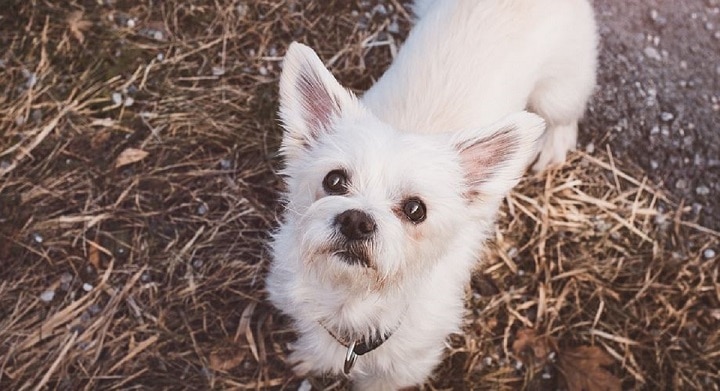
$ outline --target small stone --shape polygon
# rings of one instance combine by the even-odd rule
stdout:
[[[202,267],[204,263],[202,259],[193,259],[192,264],[193,268],[198,269],[202,268]]]
[[[593,154],[595,150],[595,146],[594,143],[590,142],[586,147],[585,149],[587,154]]]
[[[60,276],[60,282],[66,284],[72,283],[73,277],[70,273],[66,272]]]
[[[655,135],[660,133],[660,129],[658,125],[655,125],[651,128],[650,133],[651,135]]]
[[[483,365],[487,367],[492,365],[493,361],[492,357],[488,356],[487,356],[483,358]]]
[[[26,79],[26,83],[25,84],[27,88],[31,88],[35,86],[37,83],[37,75],[34,73],[29,73]]]
[[[543,372],[541,376],[542,378],[543,379],[548,380],[552,378],[552,375],[548,372]]]
[[[239,4],[235,7],[235,8],[238,18],[242,19],[243,18],[247,15],[248,11],[248,6],[245,4],[241,4],[243,3]]]
[[[518,360],[517,359],[514,366],[515,370],[519,371],[523,368],[523,364],[522,361]]]
[[[204,215],[208,212],[208,208],[206,204],[202,204],[198,206],[197,213],[202,216],[203,215]]]
[[[144,271],[141,275],[140,279],[143,283],[147,283],[151,281],[152,279],[151,275],[149,271]]]
[[[164,60],[164,55],[163,53],[159,53],[156,55],[156,59],[161,62]]]
[[[133,18],[129,18],[126,23],[127,27],[132,28],[134,28],[137,24],[136,20]]]
[[[657,10],[653,9],[650,12],[650,17],[653,22],[658,26],[662,26],[666,24],[667,21],[665,17],[661,16]]]
[[[659,226],[663,226],[666,225],[668,219],[667,218],[664,214],[660,213],[654,216],[654,223]]]
[[[665,122],[668,122],[673,120],[674,119],[674,115],[672,113],[668,112],[662,112],[660,115],[661,120]]]
[[[260,74],[261,75],[266,76],[268,74],[268,70],[267,69],[265,66],[261,66],[258,71]]]
[[[232,164],[231,160],[227,159],[221,159],[219,163],[221,169],[225,170],[229,170],[232,168]]]
[[[215,76],[221,76],[225,74],[225,69],[222,67],[218,66],[214,66],[213,68],[212,66],[212,75]]]
[[[702,196],[707,195],[710,193],[710,189],[706,186],[702,185],[704,186],[698,186],[696,189],[696,194],[700,195]]]
[[[374,15],[375,14],[379,14],[383,16],[386,15],[387,15],[388,12],[386,7],[382,4],[378,4],[378,5],[374,7],[372,11]]]
[[[657,61],[661,61],[662,59],[661,55],[659,51],[653,47],[648,47],[644,48],[644,52],[645,56],[649,58]]]
[[[47,290],[43,292],[42,292],[40,296],[40,300],[47,303],[52,301],[53,300],[55,295],[55,291],[53,290]]]
[[[399,34],[400,30],[399,24],[398,23],[396,19],[393,19],[391,23],[387,26],[387,32],[393,34]]]
[[[111,97],[113,104],[119,106],[123,101],[121,93],[115,92],[113,93],[112,93]]]
[[[715,258],[716,254],[716,251],[713,249],[709,248],[703,251],[703,256],[704,258],[709,260],[710,259]]]
[[[675,187],[678,189],[686,189],[687,187],[687,181],[683,179],[680,179],[676,182]]]
[[[711,22],[706,22],[705,25],[706,30],[714,30],[714,26],[715,27],[713,23]]]
[[[15,124],[18,126],[22,126],[24,123],[25,125],[25,120],[24,116],[20,115],[17,115],[15,118]]]
[[[659,168],[659,163],[657,161],[653,160],[650,161],[650,166],[652,170],[655,170]]]
[[[162,41],[165,39],[164,35],[161,31],[157,30],[153,30],[151,33],[151,37],[155,40],[158,41]]]
[[[32,236],[33,241],[34,241],[37,243],[43,243],[44,239],[39,233],[33,233]]]
[[[88,283],[84,283],[82,286],[82,289],[87,292],[90,292],[93,288],[93,286],[92,285]]]
[[[300,385],[298,388],[298,391],[310,391],[312,390],[312,386],[309,381],[310,380],[305,379]]]
[[[133,105],[134,103],[134,99],[131,97],[126,97],[126,98],[123,103],[123,104],[125,107],[129,107]]]

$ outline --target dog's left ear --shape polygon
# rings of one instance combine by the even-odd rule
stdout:
[[[545,129],[545,122],[540,116],[526,112],[521,112],[508,116],[487,128],[474,131],[456,133],[452,139],[453,144],[459,154],[462,167],[465,173],[468,186],[468,197],[473,198],[479,196],[496,196],[503,197],[516,185],[528,166],[536,156],[538,141]]]
[[[330,131],[333,123],[341,114],[345,110],[355,103],[356,99],[353,94],[343,88],[327,69],[314,51],[310,48],[294,41],[288,49],[284,59],[280,83],[280,102],[279,115],[285,130],[281,149],[286,158],[292,158],[308,148],[324,133]]]

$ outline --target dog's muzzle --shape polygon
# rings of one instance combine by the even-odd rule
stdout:
[[[334,254],[338,256],[345,262],[352,265],[357,264],[367,267],[371,266],[369,254],[369,249],[373,236],[377,230],[377,226],[373,218],[368,213],[355,209],[349,209],[337,215],[334,221],[335,228],[340,234],[337,241],[337,247]]]

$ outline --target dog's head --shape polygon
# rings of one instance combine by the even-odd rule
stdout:
[[[331,283],[368,288],[412,274],[417,275],[448,254],[456,254],[466,258],[478,250],[501,200],[521,176],[535,151],[535,143],[544,129],[543,120],[527,112],[513,115],[488,128],[461,130],[451,133],[423,134],[397,130],[375,117],[355,96],[340,85],[310,48],[296,43],[291,45],[285,58],[280,85],[280,116],[285,130],[281,150],[286,162],[284,173],[287,185],[285,220],[273,243],[276,262],[297,262],[302,271],[312,273]]]

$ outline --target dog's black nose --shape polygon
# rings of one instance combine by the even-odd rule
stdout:
[[[336,216],[335,224],[339,226],[340,231],[348,240],[359,240],[369,238],[376,231],[376,224],[370,215],[362,211],[354,209],[349,209]]]

